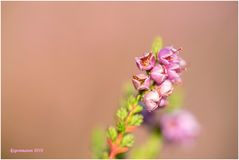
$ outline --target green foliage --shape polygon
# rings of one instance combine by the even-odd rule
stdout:
[[[127,102],[128,110],[132,110],[132,106],[137,105],[138,104],[138,100],[133,96],[132,95],[128,98]]]
[[[115,128],[114,127],[110,127],[108,128],[107,137],[109,138],[113,141],[116,139],[118,134]]]
[[[182,88],[178,87],[177,86],[174,90],[174,92],[168,97],[169,103],[170,104],[166,107],[166,111],[168,112],[171,112],[182,107],[183,103],[183,97],[184,97]]]
[[[107,158],[108,155],[106,151],[104,154],[104,151],[106,147],[106,138],[104,130],[101,128],[95,128],[92,130],[91,137],[91,146],[92,154],[93,158]],[[105,155],[106,153],[106,157]]]
[[[120,132],[125,132],[126,126],[125,127],[125,122],[123,121],[119,121],[117,124],[117,131]]]
[[[117,113],[117,117],[121,120],[125,120],[126,116],[127,118],[128,113],[126,108],[124,107],[120,107],[122,108],[118,109]]]
[[[139,114],[135,114],[137,115],[134,115],[130,118],[129,123],[129,125],[134,126],[140,126],[143,121],[143,116]]]
[[[150,136],[146,142],[138,147],[136,147],[132,148],[129,159],[141,159],[139,158],[148,159],[157,159],[160,153],[160,151],[162,147],[162,137],[159,131],[154,132],[156,131],[152,132]]]
[[[133,145],[134,141],[134,136],[131,134],[126,134],[123,138],[121,142],[121,146],[124,147],[131,147]]]
[[[151,47],[153,54],[154,52],[154,54],[156,57],[158,52],[161,48],[162,50],[163,44],[163,42],[161,37],[157,37],[153,42],[152,47],[152,49]]]

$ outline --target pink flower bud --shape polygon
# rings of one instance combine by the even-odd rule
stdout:
[[[156,66],[151,70],[150,75],[153,80],[158,84],[160,84],[166,79],[167,75],[165,67],[159,64],[159,65]]]
[[[173,85],[172,84],[169,80],[165,80],[160,86],[156,86],[155,88],[161,97],[162,96],[168,96],[172,93],[173,89]]]
[[[150,70],[154,67],[155,63],[155,59],[154,55],[150,52],[149,53],[145,53],[144,56],[140,57],[137,57],[135,58],[136,62],[137,65],[140,70]]]
[[[178,50],[170,46],[171,47],[166,47],[160,50],[158,54],[158,61],[163,64],[165,65],[169,65],[170,63],[174,63],[178,61],[178,53],[180,49],[181,51],[181,48],[179,49]]]
[[[145,106],[146,110],[148,110],[150,112],[154,110],[158,107],[158,103],[160,99],[160,97],[157,91],[156,90],[152,90],[154,91],[151,91],[145,94],[143,98],[143,102]]]
[[[160,102],[159,100],[158,104],[160,108],[164,107],[168,105],[168,99],[167,101],[166,97],[161,97]]]
[[[144,74],[137,74],[139,75],[134,75],[132,79],[133,84],[136,89],[139,90],[148,90],[150,85],[150,80],[149,76],[148,76]]]
[[[169,64],[166,68],[167,68],[168,78],[171,82],[176,83],[181,83],[181,79],[180,75],[182,70],[179,64],[175,63],[173,63]]]

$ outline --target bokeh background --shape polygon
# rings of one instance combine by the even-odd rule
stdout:
[[[165,45],[172,45],[185,48],[182,54],[189,64],[188,72],[183,75],[184,82],[183,86],[186,94],[184,107],[193,112],[202,126],[202,133],[194,147],[187,149],[176,146],[165,146],[162,151],[161,158],[237,158],[237,48],[238,23],[237,18],[237,2],[2,2],[2,154],[2,158],[90,158],[90,136],[92,128],[99,126],[105,128],[114,123],[114,115],[120,101],[122,84],[130,79],[132,75],[139,72],[134,61],[134,57],[142,54],[150,49],[153,39],[157,36],[162,36]],[[20,153],[14,154],[10,153],[10,148],[19,149],[44,148],[44,153]],[[148,134],[144,129],[138,129],[136,133],[136,140],[139,144],[144,141]]]

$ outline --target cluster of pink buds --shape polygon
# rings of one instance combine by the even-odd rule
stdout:
[[[186,63],[179,55],[179,51],[182,49],[176,49],[172,47],[166,47],[162,49],[155,55],[152,52],[146,53],[141,57],[137,57],[135,58],[137,66],[141,71],[145,71],[147,73],[141,73],[137,75],[134,75],[132,81],[135,88],[140,92],[144,91],[143,102],[146,109],[150,112],[158,108],[161,108],[167,105],[168,101],[167,102],[167,97],[172,93],[173,89],[173,84],[177,84],[182,82],[180,75],[184,69],[185,71]]]

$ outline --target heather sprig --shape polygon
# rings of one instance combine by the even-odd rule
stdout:
[[[132,133],[135,129],[142,124],[144,117],[141,111],[144,109],[151,112],[159,108],[163,108],[169,104],[168,97],[172,94],[174,89],[174,85],[182,82],[181,77],[181,73],[185,70],[186,66],[186,62],[182,59],[179,53],[182,49],[176,49],[171,46],[162,48],[162,42],[161,38],[157,38],[154,42],[152,46],[151,51],[144,53],[144,55],[135,58],[136,64],[140,71],[146,73],[140,73],[133,76],[132,81],[133,85],[138,92],[135,97],[134,94],[128,95],[127,99],[122,103],[121,107],[117,110],[116,114],[117,118],[116,121],[116,125],[109,127],[107,131],[108,153],[107,158],[116,158],[119,154],[127,152],[134,142],[134,137]]]

